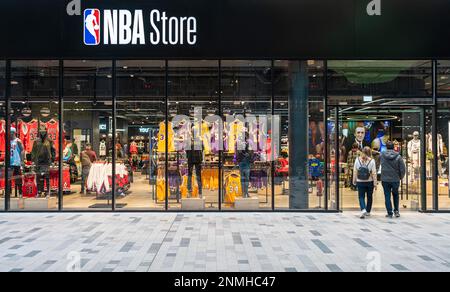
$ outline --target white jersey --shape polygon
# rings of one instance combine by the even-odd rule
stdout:
[[[100,141],[99,152],[99,156],[107,156],[106,149],[106,144],[103,140],[101,143]]]

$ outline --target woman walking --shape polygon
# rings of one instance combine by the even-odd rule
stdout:
[[[356,160],[354,165],[353,178],[353,182],[357,187],[361,212],[360,218],[364,219],[370,215],[372,209],[373,199],[373,194],[376,189],[377,185],[377,172],[375,160],[372,157],[372,151],[369,147],[365,147],[358,158]]]

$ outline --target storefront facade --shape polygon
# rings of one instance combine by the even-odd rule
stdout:
[[[401,185],[401,210],[432,212],[450,210],[449,168],[450,126],[450,31],[449,2],[443,0],[421,1],[392,0],[388,1],[327,0],[191,1],[172,0],[168,1],[24,1],[2,1],[0,22],[2,41],[0,48],[0,202],[2,211],[295,211],[333,212],[358,208],[358,200],[351,179],[355,150],[364,146],[372,148],[376,161],[390,139],[407,164],[407,175]],[[380,187],[375,196],[374,209],[384,209],[384,198]]]

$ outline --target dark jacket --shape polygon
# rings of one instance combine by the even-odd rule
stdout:
[[[406,171],[406,166],[404,161],[400,154],[392,150],[387,150],[381,154],[381,182],[399,182],[405,177]]]
[[[248,150],[242,150],[237,152],[237,160],[240,165],[249,165],[253,163],[254,161],[254,151]]]
[[[48,166],[55,160],[56,152],[52,142],[48,139],[46,135],[45,136],[41,136],[41,138],[35,141],[33,145],[32,152],[32,160],[35,164],[37,166]]]

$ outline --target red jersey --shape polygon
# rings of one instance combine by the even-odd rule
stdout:
[[[68,168],[64,168],[63,171],[63,192],[70,192],[71,190],[70,172],[70,169]]]
[[[52,120],[46,123],[47,134],[50,141],[51,140],[53,142],[56,153],[58,153],[59,141],[59,123],[54,120]]]
[[[24,199],[25,198],[34,198],[36,197],[38,192],[37,187],[36,178],[35,174],[30,174],[32,173],[28,174],[25,174],[23,177],[22,191]]]
[[[36,140],[37,140],[39,133],[39,129],[38,122],[35,120],[34,120],[28,123],[28,130],[27,135],[23,141],[25,141],[25,148],[27,153],[31,153],[32,151],[33,145]]]
[[[132,142],[131,144],[130,142],[130,153],[133,154],[138,154],[137,142],[136,144],[136,142]]]
[[[57,169],[50,169],[49,173],[50,179],[50,190],[53,191],[58,191],[59,187],[59,170]]]
[[[5,124],[6,124],[4,120],[1,120],[0,123],[0,161],[4,161],[5,160],[6,144],[6,137]]]
[[[24,148],[26,148],[26,144],[25,146],[26,141],[28,141],[29,132],[28,131],[28,125],[26,122],[20,121],[18,124],[18,137],[22,142],[24,144]]]

